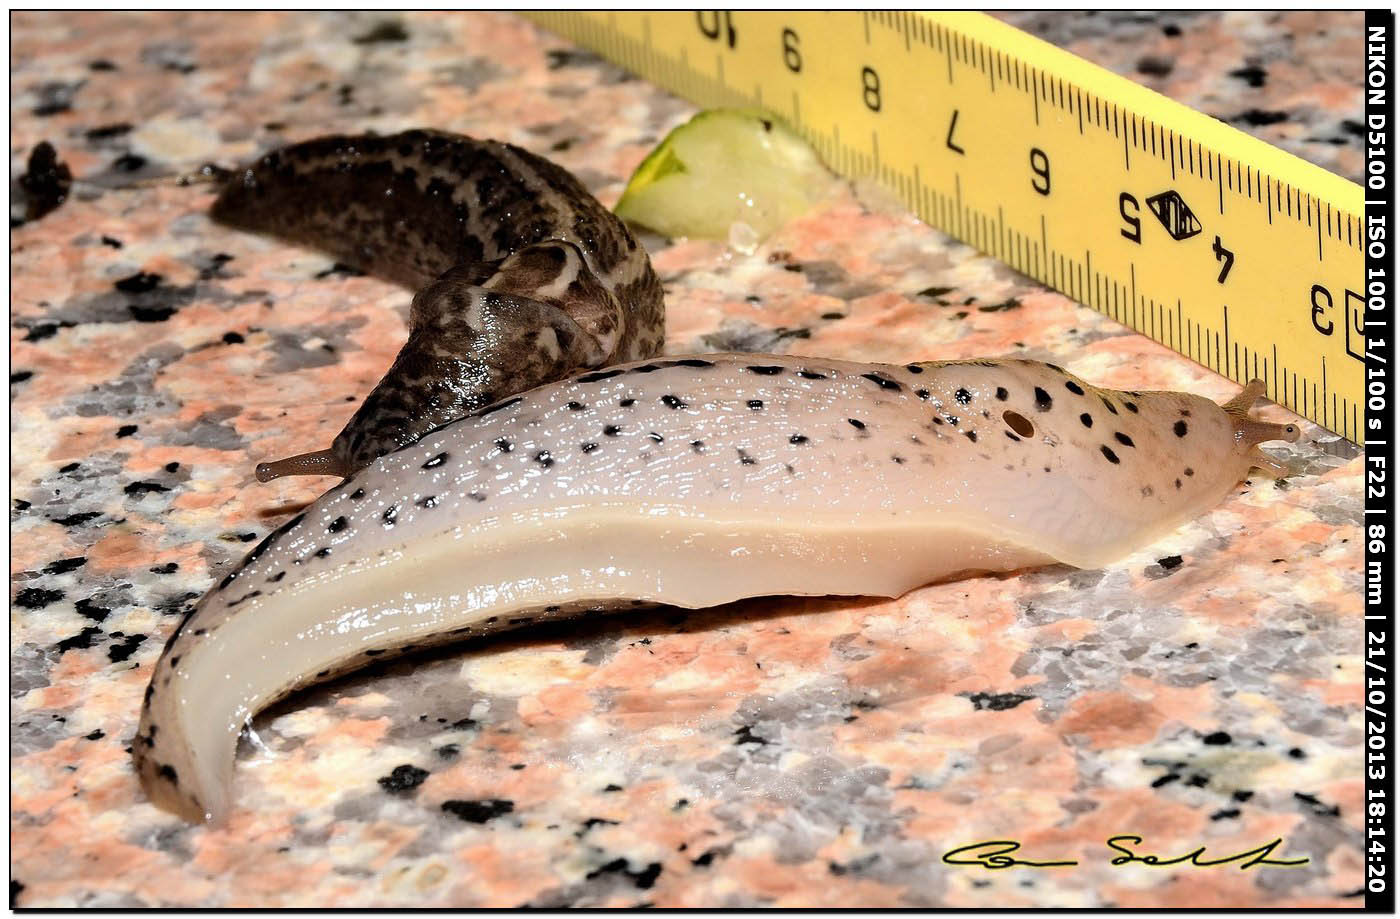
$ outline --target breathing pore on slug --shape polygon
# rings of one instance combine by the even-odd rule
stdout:
[[[661,289],[645,253],[625,227],[565,170],[518,147],[436,131],[415,130],[389,136],[330,136],[300,143],[268,153],[226,179],[209,213],[216,222],[324,251],[342,262],[415,291],[408,340],[387,372],[328,448],[257,465],[256,475],[263,482],[285,475],[350,475],[371,461],[489,403],[579,370],[657,354],[662,344],[664,312]]]
[[[138,774],[152,802],[194,821],[222,819],[233,805],[233,753],[239,733],[251,715],[281,696],[391,653],[644,601],[695,609],[764,594],[896,596],[928,582],[976,571],[1000,571],[1055,562],[1096,568],[1142,547],[1223,500],[1253,465],[1278,466],[1256,450],[1260,440],[1297,440],[1297,427],[1256,421],[1247,414],[1261,387],[1253,384],[1223,406],[1187,393],[1101,390],[1053,365],[1017,360],[877,365],[776,355],[704,354],[609,367],[539,387],[458,420],[360,469],[262,542],[211,590],[176,630],[154,669],[133,748]]]

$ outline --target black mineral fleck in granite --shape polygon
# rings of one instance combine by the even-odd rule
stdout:
[[[451,800],[443,802],[440,808],[466,822],[479,824],[514,811],[513,801],[500,799],[485,799],[483,800]]]
[[[123,640],[108,647],[108,656],[112,662],[121,662],[127,660],[146,638],[145,634],[137,634],[123,637]]]
[[[57,560],[43,567],[43,571],[48,574],[60,574],[69,572],[85,565],[87,561],[86,557],[80,556]]]
[[[1227,745],[1232,742],[1232,738],[1229,733],[1222,731],[1216,731],[1203,737],[1202,742],[1207,745]]]
[[[1015,693],[995,693],[976,692],[966,695],[976,711],[988,710],[993,711],[1002,711],[1014,708],[1025,702],[1035,698],[1035,696]]]
[[[1167,570],[1172,570],[1183,564],[1183,558],[1179,555],[1173,555],[1157,559],[1157,563]]]
[[[377,780],[379,785],[386,791],[392,793],[403,793],[413,790],[423,783],[429,775],[428,771],[409,764],[396,766],[389,775],[381,777]]]
[[[41,609],[64,598],[63,591],[38,588],[25,588],[17,593],[14,599],[14,605],[26,609]]]
[[[59,207],[67,198],[72,185],[72,174],[67,164],[58,159],[55,149],[49,142],[43,141],[34,147],[28,160],[26,171],[16,180],[24,193],[25,214],[24,218],[26,222],[39,219]]]

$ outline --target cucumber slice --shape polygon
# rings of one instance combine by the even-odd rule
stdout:
[[[787,127],[763,112],[720,109],[703,111],[672,131],[635,171],[614,211],[622,219],[668,236],[722,240],[763,238],[828,195],[834,180],[807,144]]]

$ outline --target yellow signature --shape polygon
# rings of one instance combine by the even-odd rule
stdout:
[[[1296,867],[1308,864],[1310,858],[1276,859],[1270,857],[1283,842],[1281,837],[1260,846],[1219,857],[1207,858],[1205,844],[1181,855],[1169,856],[1135,850],[1145,842],[1142,836],[1123,834],[1108,838],[1104,844],[1116,854],[1108,863],[1117,866],[1133,863],[1162,867],[1186,864],[1195,867],[1212,867],[1237,862],[1241,871],[1257,866]],[[989,840],[955,848],[944,854],[941,859],[946,864],[979,866],[990,871],[1014,867],[1050,868],[1080,865],[1078,860],[1037,860],[1015,857],[1012,853],[1020,852],[1021,844],[1013,840]]]

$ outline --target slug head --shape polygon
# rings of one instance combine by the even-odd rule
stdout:
[[[1280,440],[1287,442],[1296,442],[1302,434],[1299,427],[1292,423],[1283,424],[1260,421],[1249,416],[1249,410],[1257,399],[1265,393],[1266,385],[1263,380],[1255,379],[1249,382],[1240,393],[1220,406],[1233,426],[1233,440],[1236,450],[1241,452],[1252,465],[1266,470],[1279,479],[1289,474],[1288,467],[1263,453],[1257,445],[1264,442]]]

